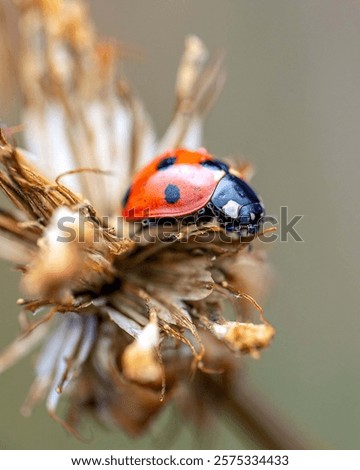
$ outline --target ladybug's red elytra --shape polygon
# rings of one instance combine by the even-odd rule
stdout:
[[[178,149],[164,153],[156,158],[136,174],[131,185],[124,198],[122,215],[129,222],[141,221],[152,222],[173,219],[192,220],[197,223],[210,220],[215,218],[220,226],[230,232],[238,232],[240,236],[249,236],[257,233],[261,219],[264,214],[264,207],[254,190],[233,170],[226,164],[214,158],[204,150],[192,151],[184,149]]]

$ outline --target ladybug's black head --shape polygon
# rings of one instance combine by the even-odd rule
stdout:
[[[228,173],[220,180],[212,196],[210,204],[220,224],[226,231],[233,232],[238,232],[241,237],[250,237],[255,235],[258,231],[261,220],[265,213],[264,207],[259,198],[252,188],[243,180],[232,174]]]

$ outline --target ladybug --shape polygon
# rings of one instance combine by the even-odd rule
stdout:
[[[144,224],[179,219],[185,223],[193,222],[197,223],[206,222],[215,219],[220,226],[229,232],[236,232],[243,237],[251,236],[258,232],[260,222],[264,214],[264,206],[254,190],[242,179],[238,173],[223,162],[214,158],[204,150],[192,151],[184,149],[178,149],[161,154],[137,173],[123,200],[123,217],[130,222],[142,221]]]

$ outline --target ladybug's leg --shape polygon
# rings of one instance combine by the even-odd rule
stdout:
[[[184,225],[193,225],[197,223],[197,213],[195,213],[190,215],[189,215],[182,218],[181,220],[181,224]]]
[[[214,217],[214,212],[210,211],[208,206],[205,206],[205,207],[192,214],[186,216],[181,219],[181,224],[184,225],[194,225],[192,224],[199,226],[203,223],[207,223],[211,221]]]
[[[213,206],[210,201],[206,206],[197,211],[194,215],[196,225],[200,226],[202,224],[208,223],[212,221],[213,221],[216,216],[213,209]]]
[[[146,225],[143,225],[143,228],[148,230],[154,233],[152,229],[156,228],[157,233],[162,235],[167,234],[173,234],[179,232],[182,221],[177,218],[173,217],[160,217],[162,218],[150,219],[146,219]]]

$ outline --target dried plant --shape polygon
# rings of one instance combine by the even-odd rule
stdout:
[[[114,224],[120,213],[120,203],[134,172],[163,150],[181,146],[193,149],[201,148],[203,119],[215,100],[225,81],[221,54],[210,60],[202,42],[195,36],[188,37],[179,68],[176,85],[176,107],[172,121],[162,140],[157,139],[147,112],[119,71],[121,47],[114,42],[99,40],[80,0],[13,0],[18,9],[21,52],[18,71],[24,103],[23,119],[26,151],[12,145],[2,131],[0,142],[0,187],[13,204],[14,211],[0,213],[0,255],[13,263],[22,273],[21,284],[25,298],[19,300],[21,335],[0,355],[0,371],[4,370],[43,342],[35,370],[35,379],[21,411],[28,416],[36,403],[45,397],[48,412],[67,429],[78,436],[81,415],[88,411],[107,425],[116,424],[133,435],[141,432],[170,399],[195,405],[199,415],[217,407],[209,404],[221,384],[228,390],[221,401],[234,404],[244,425],[262,445],[282,446],[254,415],[261,415],[247,400],[229,396],[238,385],[239,361],[246,353],[258,358],[260,350],[268,346],[275,332],[256,301],[265,292],[271,275],[263,252],[253,244],[226,237],[218,226],[185,226],[176,231],[158,231],[156,241],[149,242],[152,227],[145,228],[134,237],[133,226]],[[68,408],[65,417],[58,417],[57,405],[63,395],[67,397]],[[72,240],[63,241],[65,221]]]

